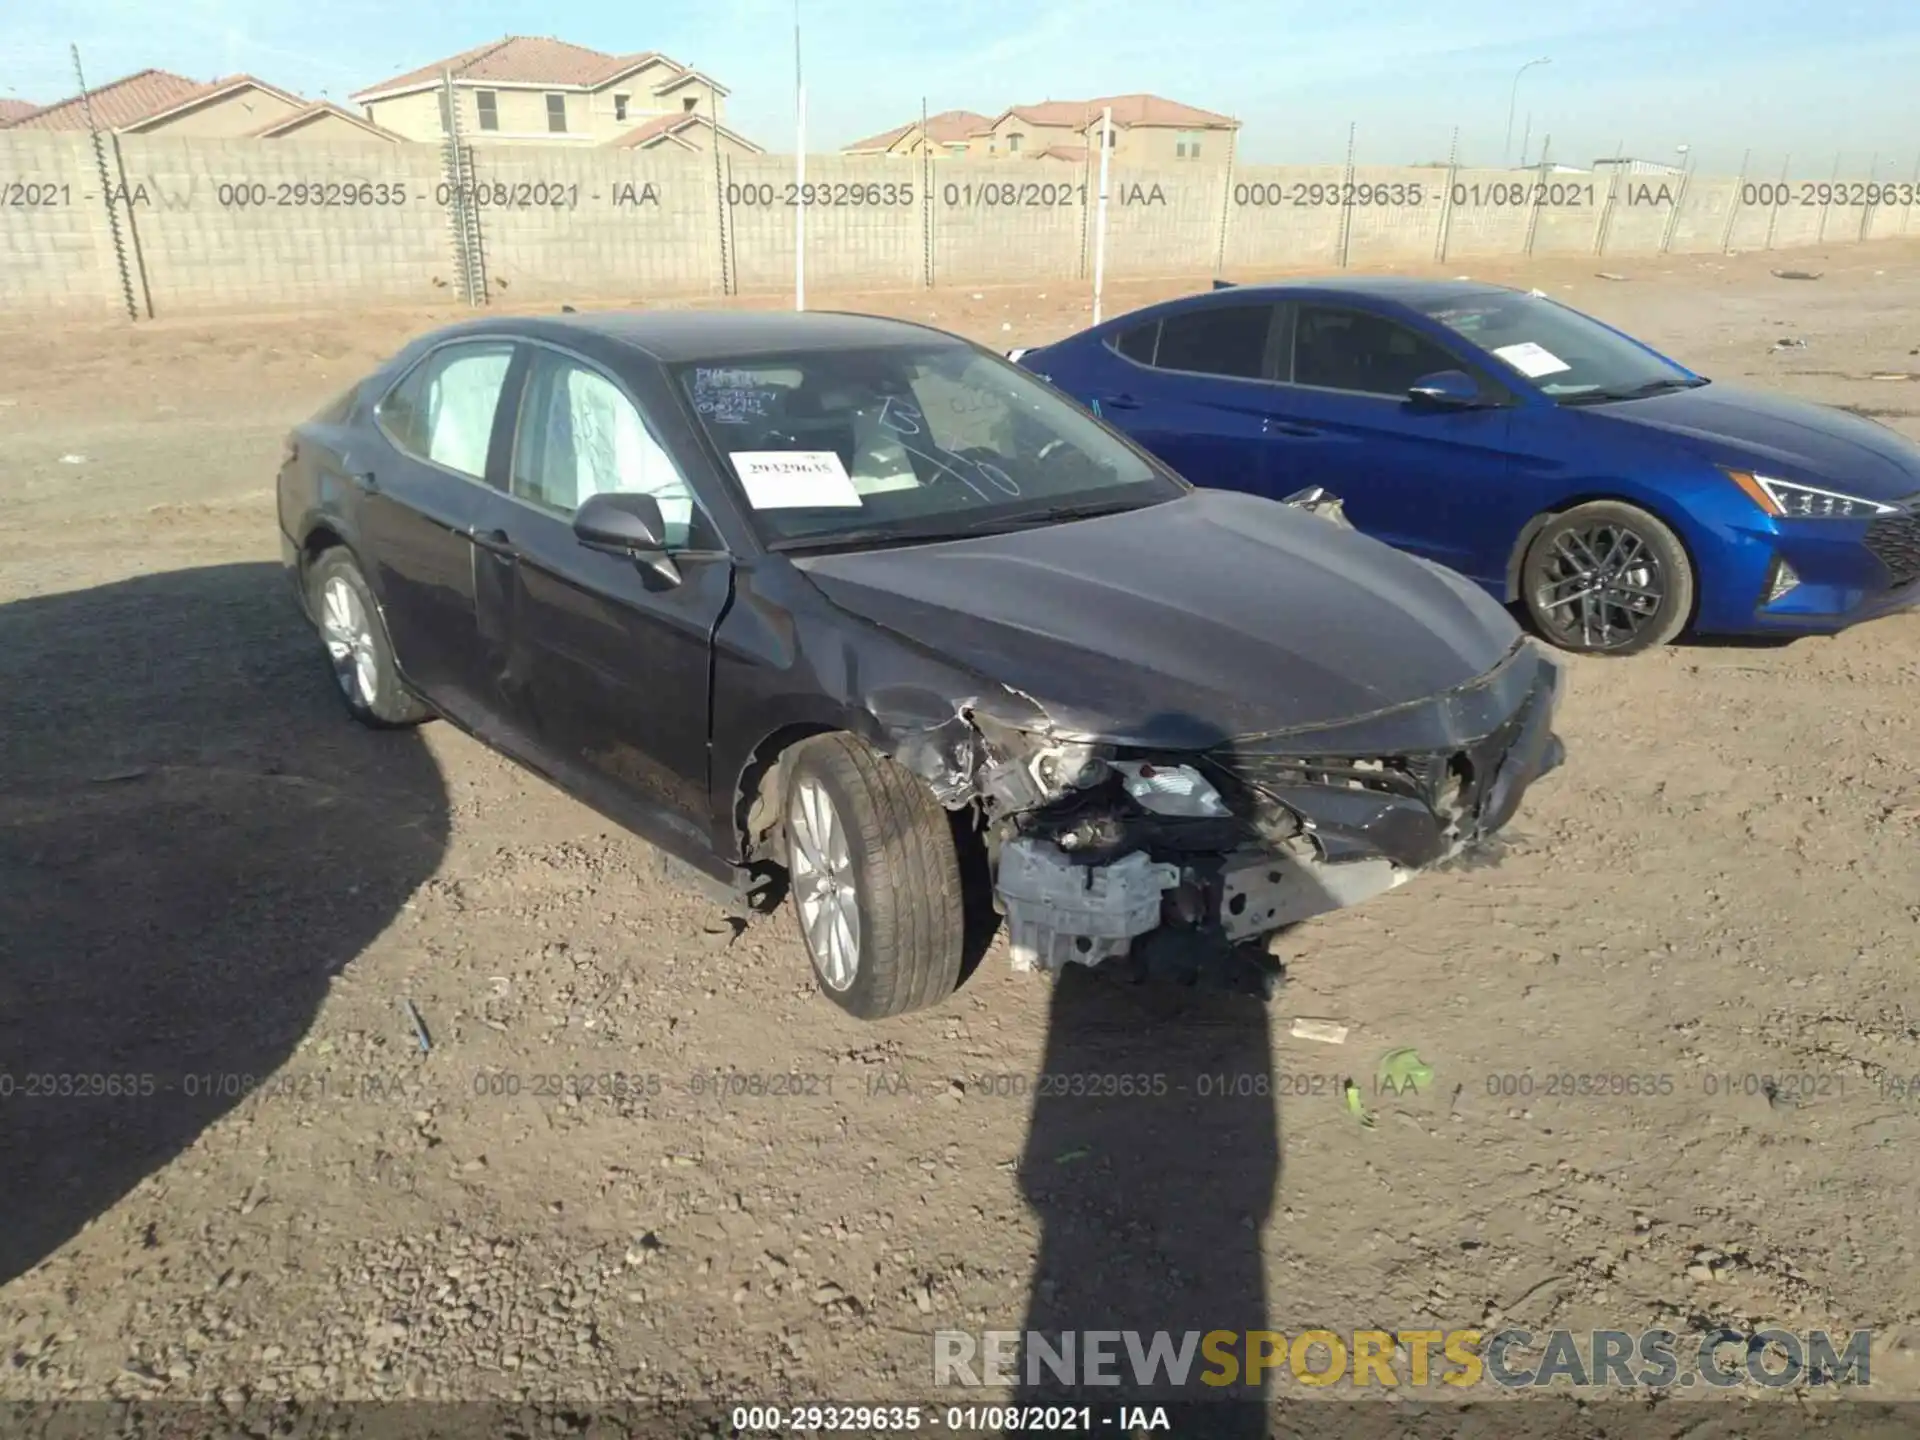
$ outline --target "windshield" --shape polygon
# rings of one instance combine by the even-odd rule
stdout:
[[[904,542],[1016,527],[1169,500],[1185,492],[1094,419],[1012,366],[962,344],[934,344],[826,351],[679,366],[678,378],[716,449],[730,461],[765,542],[777,550],[837,544]]]
[[[1478,345],[1544,392],[1566,403],[1584,403],[1637,397],[1705,383],[1596,321],[1548,298],[1509,292],[1494,292],[1483,295],[1447,298],[1421,307],[1426,314]]]

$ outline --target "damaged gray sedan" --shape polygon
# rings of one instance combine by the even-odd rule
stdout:
[[[1562,753],[1552,729],[1559,671],[1477,586],[1351,531],[1326,494],[1289,504],[1191,487],[1093,416],[994,353],[932,329],[867,316],[662,313],[483,319],[424,336],[291,435],[278,486],[285,561],[351,714],[376,727],[444,717],[660,846],[742,915],[789,896],[822,990],[854,1015],[885,1017],[939,1002],[961,982],[971,890],[993,897],[1018,970],[1124,964],[1192,975],[1261,955],[1283,927],[1385,891],[1487,839]]]

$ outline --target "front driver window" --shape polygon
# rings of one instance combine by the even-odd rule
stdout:
[[[659,501],[669,549],[689,549],[695,542],[697,510],[689,486],[627,395],[605,374],[553,352],[538,351],[522,399],[510,479],[510,494],[568,518],[592,495],[611,492],[650,493]]]
[[[1403,397],[1416,381],[1435,372],[1461,368],[1460,362],[1436,345],[1403,325],[1367,312],[1303,304],[1299,309],[1295,332],[1293,382],[1298,385],[1362,393]]]

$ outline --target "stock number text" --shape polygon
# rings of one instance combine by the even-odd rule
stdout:
[[[1426,187],[1420,182],[1245,182],[1234,185],[1233,198],[1235,205],[1260,207],[1379,206],[1420,206],[1426,199]]]

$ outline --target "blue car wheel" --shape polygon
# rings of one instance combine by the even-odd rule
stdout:
[[[1574,507],[1552,518],[1534,537],[1522,566],[1521,593],[1533,623],[1543,638],[1560,649],[1582,653],[1629,655],[1667,644],[1685,627],[1693,610],[1694,588],[1693,566],[1673,530],[1642,509],[1617,501],[1596,501]]]

